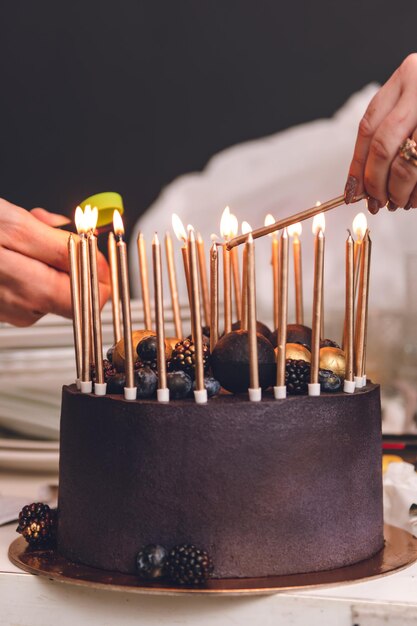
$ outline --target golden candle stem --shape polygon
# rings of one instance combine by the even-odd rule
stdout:
[[[250,232],[247,238],[247,251],[248,273],[248,331],[249,353],[250,385],[250,389],[259,389],[259,384],[258,357],[257,342],[256,313],[256,297],[255,274],[254,241]]]
[[[96,382],[100,384],[104,383],[103,355],[102,334],[100,307],[100,299],[97,257],[98,254],[97,239],[92,233],[88,238],[90,262],[90,281],[92,305],[92,323],[95,358],[95,364]]]
[[[281,236],[280,247],[280,303],[279,318],[277,326],[278,330],[277,355],[277,376],[276,380],[278,388],[285,386],[286,360],[287,327],[288,307],[288,271],[289,253],[288,236],[287,231],[285,228]]]
[[[151,330],[152,328],[152,323],[150,301],[148,274],[145,239],[142,232],[138,234],[137,242],[139,266],[140,277],[144,316],[144,322],[145,328]]]
[[[128,271],[127,248],[126,244],[120,236],[117,245],[120,272],[121,300],[122,304],[124,344],[125,352],[125,362],[126,388],[134,388],[134,364],[133,355],[132,332],[129,279]]]
[[[197,254],[196,243],[194,231],[191,229],[189,233],[188,247],[189,257],[190,282],[191,290],[191,310],[193,333],[192,335],[195,348],[195,383],[197,392],[205,389],[204,384],[203,342],[201,319],[200,303]]]
[[[241,293],[240,276],[239,265],[238,248],[232,248],[231,253],[231,264],[233,280],[234,290],[235,304],[235,308],[237,320],[241,320],[242,312],[241,305],[242,297]]]
[[[293,252],[294,270],[295,292],[296,323],[303,325],[304,323],[303,289],[302,272],[302,255],[301,242],[298,236],[295,234],[293,241]]]
[[[369,235],[369,231],[367,231],[362,242],[362,252],[361,256],[357,311],[356,317],[355,334],[355,373],[359,378],[365,374],[365,362],[367,335],[368,302],[369,296],[370,263],[371,255],[371,241]]]
[[[273,323],[274,329],[277,329],[279,324],[280,298],[280,281],[279,258],[280,254],[279,247],[279,241],[275,232],[272,239],[272,256],[273,292]]]
[[[167,389],[165,346],[164,313],[163,306],[162,266],[161,259],[161,250],[159,240],[156,232],[152,244],[153,271],[154,283],[155,311],[157,342],[157,357],[158,379],[158,389]]]
[[[205,325],[210,327],[210,300],[208,282],[207,275],[206,258],[205,253],[204,242],[200,234],[198,234],[197,239],[198,267],[199,269],[200,282],[202,299],[204,316]]]
[[[218,341],[219,327],[218,291],[218,251],[216,243],[213,242],[210,251],[210,304],[211,308],[210,317],[210,352],[212,353]]]
[[[247,303],[248,289],[248,277],[247,254],[247,246],[245,245],[243,249],[242,272],[242,295],[241,318],[241,330],[247,330],[248,326],[248,307]]]
[[[232,309],[231,286],[231,272],[230,251],[227,249],[226,244],[223,244],[223,287],[224,309],[224,334],[231,332],[232,328]]]
[[[72,235],[70,235],[68,241],[68,248],[70,275],[70,282],[72,309],[73,332],[76,363],[76,373],[77,379],[81,379],[82,369],[82,332],[81,315],[80,292],[78,262],[77,245]]]
[[[182,325],[179,301],[174,255],[172,240],[169,232],[167,232],[165,238],[165,243],[167,264],[170,289],[175,331],[175,336],[179,338],[183,337]]]
[[[112,315],[113,323],[113,327],[114,343],[116,343],[120,340],[122,335],[121,326],[120,295],[119,280],[117,256],[116,243],[113,232],[110,232],[108,238],[108,254],[110,270],[111,290]]]
[[[86,237],[82,234],[80,238],[79,248],[80,254],[80,266],[81,270],[80,274],[81,294],[81,309],[82,331],[82,371],[81,380],[88,383],[91,379],[90,364],[90,347],[91,337],[90,324],[89,275],[88,252],[88,243]]]
[[[316,385],[319,381],[320,342],[322,306],[323,286],[324,254],[324,247],[325,241],[323,232],[321,228],[315,238],[314,274],[313,309],[312,336],[311,367],[311,377],[310,382]]]
[[[354,245],[350,232],[346,242],[346,277],[345,300],[345,335],[344,348],[346,361],[345,380],[350,381],[354,381],[354,294]]]

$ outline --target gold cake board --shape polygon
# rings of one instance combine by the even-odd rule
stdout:
[[[9,558],[13,564],[25,571],[42,576],[55,581],[93,588],[145,594],[173,595],[180,594],[229,595],[266,595],[286,591],[298,591],[323,586],[331,586],[346,583],[352,583],[380,577],[400,570],[417,561],[417,541],[407,531],[385,524],[384,529],[385,543],[383,549],[371,558],[353,565],[333,570],[306,574],[298,574],[257,578],[225,579],[211,579],[206,586],[193,588],[177,586],[167,583],[146,583],[136,576],[114,572],[110,572],[68,561],[53,550],[32,550],[21,536],[9,546]]]

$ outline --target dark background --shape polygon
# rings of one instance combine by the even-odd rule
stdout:
[[[40,206],[70,215],[78,202],[94,192],[117,190],[124,196],[128,228],[155,198],[162,187],[182,173],[202,168],[212,154],[227,146],[278,131],[293,124],[332,114],[351,93],[373,80],[384,82],[405,56],[416,49],[417,4],[411,0],[284,2],[268,0],[165,0],[108,0],[13,2],[2,3],[0,50],[1,88],[0,195],[27,208]]]

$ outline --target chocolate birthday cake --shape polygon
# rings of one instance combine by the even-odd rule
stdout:
[[[253,577],[316,571],[342,567],[371,557],[383,547],[381,456],[381,428],[379,386],[370,383],[355,394],[335,393],[318,397],[291,397],[278,401],[265,394],[261,403],[251,403],[244,397],[221,393],[204,405],[197,405],[191,398],[160,405],[155,400],[125,401],[121,395],[98,397],[80,394],[74,386],[64,387],[62,407],[58,550],[70,560],[109,570],[135,573],[137,552],[148,544],[176,545],[189,542],[206,548],[214,561],[214,577]]]

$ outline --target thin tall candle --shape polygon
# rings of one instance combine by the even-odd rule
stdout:
[[[367,231],[363,240],[362,247],[358,300],[355,330],[355,380],[357,388],[363,386],[364,366],[364,357],[366,348],[367,328],[368,299],[369,295],[369,286],[371,247],[371,243],[369,235],[369,231]]]
[[[355,389],[353,365],[354,359],[354,339],[353,335],[354,331],[354,243],[350,231],[346,241],[346,277],[345,300],[345,328],[346,332],[344,345],[346,364],[344,386],[344,391],[351,394]]]
[[[279,324],[280,297],[279,278],[280,280],[279,267],[279,245],[278,234],[276,231],[268,235],[272,238],[271,247],[272,282],[273,306],[273,325],[274,329],[277,329]],[[264,221],[265,227],[276,223],[272,214],[267,214]]]
[[[218,291],[218,253],[217,244],[213,242],[210,249],[210,305],[211,309],[210,314],[210,352],[213,352],[218,340],[219,328]]]
[[[195,389],[194,393],[195,401],[200,404],[207,402],[207,393],[204,383],[203,341],[201,321],[200,302],[198,275],[198,268],[196,242],[194,230],[190,227],[188,242],[191,291],[192,300],[191,301],[191,313],[193,321],[192,327],[194,331],[192,335],[195,348]]]
[[[226,207],[222,214],[220,225],[220,233],[225,241],[222,247],[223,257],[223,289],[224,311],[224,333],[226,334],[232,331],[232,304],[231,281],[231,267],[230,252],[227,248],[227,241],[230,231],[230,212],[229,207]]]
[[[72,317],[76,367],[77,388],[80,386],[80,382],[82,370],[82,336],[81,316],[80,293],[77,246],[73,236],[69,234],[68,243],[68,250],[70,274],[71,301],[72,303]]]
[[[102,330],[100,308],[100,298],[98,274],[97,256],[98,254],[97,237],[93,234],[94,228],[88,237],[90,261],[90,278],[92,305],[92,316],[93,338],[95,350],[95,367],[96,381],[94,385],[94,393],[97,395],[105,395],[106,391],[106,384],[104,380],[103,355],[102,334]]]
[[[242,313],[241,308],[242,300],[239,265],[239,256],[238,249],[236,248],[231,250],[230,257],[232,277],[234,290],[235,312],[237,320],[241,320]],[[238,221],[236,216],[229,211],[229,220],[228,231],[226,239],[229,240],[237,235],[238,231]]]
[[[174,213],[172,216],[172,226],[175,234],[177,238],[182,244],[181,251],[183,263],[184,273],[186,281],[187,291],[190,308],[191,306],[191,290],[190,277],[189,266],[188,253],[187,236],[182,222],[180,218]]]
[[[280,245],[280,306],[278,326],[277,363],[276,387],[273,389],[276,399],[286,397],[285,375],[286,371],[286,353],[287,331],[288,303],[288,264],[289,250],[287,229],[284,230],[281,236]]]
[[[145,241],[143,233],[139,232],[137,239],[137,243],[139,266],[140,277],[144,315],[144,323],[146,329],[152,329],[152,323],[150,301],[148,273]]]
[[[122,305],[123,319],[124,347],[125,353],[125,365],[126,385],[124,389],[124,395],[126,400],[136,400],[137,390],[134,384],[134,367],[132,337],[131,311],[130,304],[130,295],[128,269],[127,250],[126,244],[123,239],[124,229],[122,219],[119,212],[115,209],[113,219],[114,229],[117,240],[118,262],[119,260],[120,274],[121,298]]]
[[[204,242],[199,232],[197,238],[197,243],[198,261],[200,281],[201,290],[203,305],[204,318],[206,326],[210,326],[210,301],[208,284],[207,273],[205,250],[204,246]]]
[[[247,242],[248,284],[248,337],[249,359],[249,368],[250,380],[248,392],[250,401],[261,401],[261,388],[259,387],[258,352],[257,346],[256,305],[255,261],[254,245],[252,233],[248,233]]]
[[[113,321],[113,327],[114,343],[117,343],[121,338],[121,327],[120,304],[120,296],[119,281],[117,257],[116,241],[113,232],[110,232],[108,238],[108,254],[110,270],[111,290],[112,313]]]
[[[320,395],[319,371],[320,351],[320,343],[323,291],[324,250],[325,247],[324,226],[324,214],[319,214],[313,221],[313,232],[315,236],[314,271],[313,311],[312,328],[311,372],[310,383],[308,387],[309,391],[309,395]]]
[[[181,316],[179,302],[175,264],[172,240],[169,232],[167,232],[165,236],[165,244],[167,263],[169,281],[174,322],[175,332],[175,336],[179,338],[183,336]]]
[[[155,315],[156,324],[157,346],[158,389],[157,390],[157,398],[159,402],[165,402],[169,401],[169,390],[167,387],[166,362],[165,353],[165,338],[164,321],[163,298],[162,275],[161,248],[157,234],[155,233],[152,243],[153,275],[154,279]]]
[[[302,224],[300,222],[288,227],[288,233],[293,239],[293,252],[294,274],[295,299],[296,319],[296,324],[304,324],[303,288],[302,275],[302,251],[300,238],[302,231]]]
[[[243,249],[242,262],[242,295],[241,318],[241,330],[247,330],[248,326],[248,308],[247,304],[248,288],[248,278],[247,255],[247,246],[245,245]],[[252,229],[249,223],[245,221],[243,221],[241,226],[242,234],[248,234]]]

